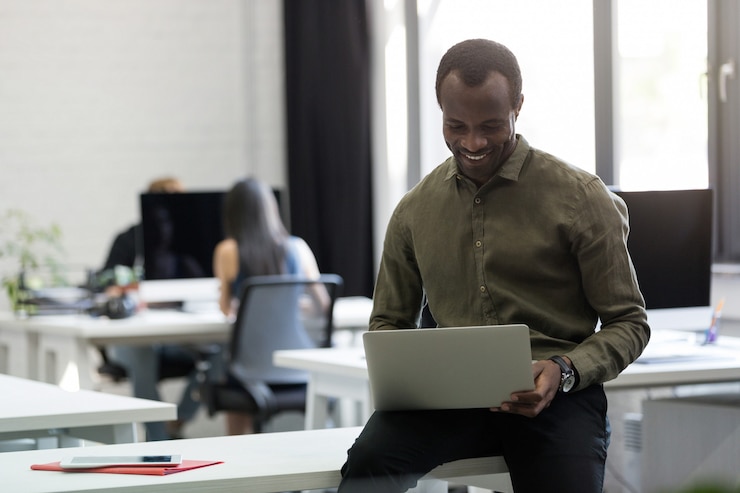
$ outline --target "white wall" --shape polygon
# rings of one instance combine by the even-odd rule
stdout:
[[[115,233],[138,220],[138,195],[150,180],[161,175],[177,175],[189,189],[225,189],[237,178],[252,173],[274,186],[285,186],[285,171],[283,91],[282,2],[278,0],[0,0],[0,215],[8,208],[22,208],[43,224],[57,222],[62,228],[68,263],[100,267]],[[7,262],[0,264],[0,274],[7,273]]]

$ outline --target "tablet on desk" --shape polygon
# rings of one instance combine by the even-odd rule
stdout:
[[[153,466],[176,466],[182,463],[181,455],[177,454],[171,454],[169,455],[149,455],[127,456],[73,456],[64,458],[60,463],[60,467],[67,469],[78,469],[108,467]]]

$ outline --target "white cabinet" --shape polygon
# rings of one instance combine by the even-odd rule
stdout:
[[[740,485],[740,470],[738,466],[740,458],[740,394],[711,395],[644,401],[643,406],[642,493],[673,491],[698,484]]]

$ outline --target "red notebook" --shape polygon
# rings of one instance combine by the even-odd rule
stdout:
[[[31,465],[31,470],[59,471],[66,472],[97,473],[131,474],[144,475],[158,475],[162,476],[198,468],[224,463],[221,461],[187,460],[183,459],[181,464],[177,466],[126,466],[106,467],[79,469],[63,469],[60,465],[60,461],[44,464],[35,464]]]

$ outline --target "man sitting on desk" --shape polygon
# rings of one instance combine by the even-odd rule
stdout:
[[[441,463],[467,458],[504,455],[515,492],[601,493],[610,431],[603,382],[615,377],[641,353],[650,338],[644,305],[627,249],[627,211],[622,200],[610,193],[599,178],[532,147],[514,128],[523,103],[521,71],[514,55],[500,43],[481,39],[464,41],[452,47],[441,59],[436,80],[437,99],[442,111],[443,135],[452,155],[403,197],[389,221],[375,292],[370,330],[415,328],[425,293],[432,316],[441,327],[523,323],[530,327],[535,390],[513,394],[500,408],[451,410],[375,412],[350,450],[339,492],[404,492],[422,476]],[[602,329],[594,331],[600,317]]]

